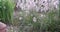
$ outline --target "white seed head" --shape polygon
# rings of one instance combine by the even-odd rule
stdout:
[[[33,21],[36,22],[37,21],[36,17],[33,17]]]
[[[40,15],[41,17],[45,17],[45,15],[41,14]]]
[[[22,20],[24,18],[20,17],[19,16],[19,20]]]

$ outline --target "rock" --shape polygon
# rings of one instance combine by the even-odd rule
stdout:
[[[1,22],[0,23],[0,32],[6,32],[6,28],[7,30],[6,25],[7,24],[5,24]]]

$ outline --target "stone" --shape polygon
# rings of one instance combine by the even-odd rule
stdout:
[[[0,23],[0,32],[6,32],[6,28],[7,30],[6,24],[5,24],[1,22]]]

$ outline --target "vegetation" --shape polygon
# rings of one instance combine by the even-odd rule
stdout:
[[[14,2],[13,4],[12,0],[0,0],[0,21],[4,22],[5,23],[12,23],[13,19],[13,15],[14,7]]]
[[[19,26],[19,32],[60,32],[60,7],[59,7],[59,10],[57,10],[56,9],[54,10],[54,9],[52,9],[47,12],[44,12],[44,11],[42,13],[41,12],[36,12],[35,10],[34,11],[32,10],[32,11],[25,11],[25,10],[23,10],[19,12],[19,14],[16,19],[13,18],[14,6],[16,5],[12,2],[12,0],[0,0],[0,21],[4,22],[4,23],[9,23],[15,25],[15,26]],[[60,5],[59,5],[60,6]],[[14,20],[14,21],[13,21]],[[16,27],[15,27],[16,28]],[[12,29],[13,29],[13,28]]]
[[[46,31],[51,32],[59,32],[60,26],[59,22],[60,23],[59,19],[59,15],[58,10],[51,10],[53,11],[49,10],[48,12],[44,13],[38,13],[35,11],[28,11],[31,13],[27,13],[27,17],[26,14],[26,12],[22,11],[23,12],[19,11],[21,12],[20,17],[22,17],[22,20],[18,21],[20,22],[20,28],[19,32],[22,32],[20,31],[25,32],[23,31],[29,32],[33,32],[31,31],[38,32],[48,32]],[[35,17],[36,18],[34,23],[33,19]],[[42,15],[42,16],[41,17],[41,15]]]

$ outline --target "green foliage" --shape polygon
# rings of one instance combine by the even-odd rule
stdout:
[[[2,20],[2,22],[7,23],[12,23],[13,21],[13,16],[14,4],[12,1],[13,0],[0,0],[0,20]]]
[[[59,15],[58,16],[58,11],[52,10],[53,11],[49,11],[46,13],[38,13],[35,11],[29,11],[30,13],[26,16],[25,17],[26,13],[22,11],[22,14],[19,15],[23,17],[22,21],[18,21],[22,23],[23,24],[19,25],[23,27],[20,27],[20,31],[21,31],[25,32],[24,31],[25,28],[26,32],[30,31],[30,32],[32,31],[37,32],[48,32],[46,31],[51,32],[59,32],[60,26],[59,27],[60,23],[59,25],[60,22],[58,17]],[[35,22],[33,21],[33,17],[37,17],[36,18],[37,21]],[[40,16],[43,15],[45,16]],[[27,27],[26,28],[26,26],[27,26]],[[32,26],[32,27],[31,28],[31,26]],[[27,30],[27,28],[28,28],[28,29]],[[32,30],[30,30],[30,29],[31,29]]]

